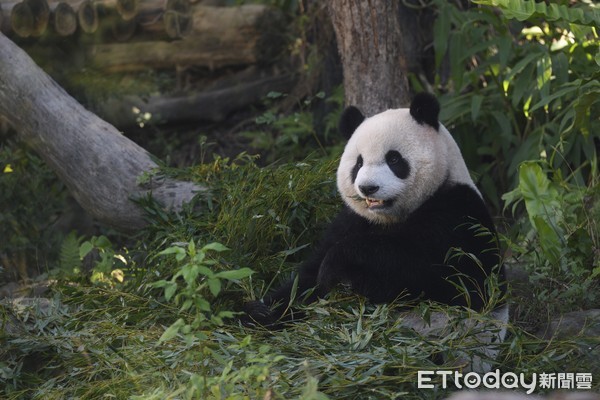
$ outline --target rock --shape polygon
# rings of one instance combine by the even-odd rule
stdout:
[[[576,337],[585,337],[596,338],[600,337],[600,309],[592,309],[588,310],[570,312],[552,320],[537,332],[536,336],[545,339],[566,339]]]

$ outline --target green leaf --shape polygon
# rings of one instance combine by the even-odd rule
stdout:
[[[177,289],[177,284],[174,282],[168,282],[164,285],[165,287],[164,292],[165,300],[170,301]]]
[[[105,250],[110,248],[111,246],[111,242],[106,236],[102,235],[93,240],[95,247]]]
[[[241,268],[239,269],[223,271],[222,271],[216,274],[215,277],[218,278],[230,280],[237,280],[242,279],[248,277],[254,273],[254,271],[249,268]]]
[[[561,4],[552,3],[548,5],[543,2],[537,2],[533,0],[473,0],[474,3],[484,5],[499,7],[507,18],[513,18],[522,21],[529,20],[533,18],[540,18],[547,21],[554,21],[561,20],[571,23],[595,27],[600,26],[600,9],[595,8],[583,7],[574,8]]]
[[[175,337],[179,332],[181,328],[185,325],[185,321],[181,318],[180,318],[170,326],[164,332],[159,339],[159,343],[161,343],[169,340]]]
[[[471,117],[473,121],[476,121],[479,115],[484,98],[483,96],[479,95],[474,95],[471,100]]]
[[[180,261],[184,258],[186,257],[186,253],[184,249],[178,246],[172,246],[158,253],[158,255],[166,255],[175,254],[178,261]]]
[[[440,3],[437,17],[435,20],[433,28],[434,36],[435,62],[436,68],[439,68],[442,60],[446,53],[448,46],[448,41],[451,27],[450,20],[450,14],[448,11],[448,6],[444,3]]]
[[[213,278],[209,278],[207,281],[209,288],[210,291],[213,296],[217,296],[220,292],[222,287],[221,281],[218,279]]]
[[[93,248],[93,246],[90,241],[86,241],[82,243],[79,248],[79,255],[80,259],[83,259]]]
[[[192,286],[195,282],[200,272],[199,269],[200,269],[198,265],[192,264],[186,264],[181,268],[180,273],[180,274],[184,279],[188,286]]]
[[[213,251],[220,252],[227,251],[230,249],[225,246],[219,243],[215,242],[205,245],[201,250],[202,252]]]

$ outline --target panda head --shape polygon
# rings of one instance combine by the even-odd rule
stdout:
[[[445,127],[438,122],[440,107],[438,101],[431,95],[423,93],[414,97],[409,109],[392,109],[367,118],[355,107],[348,107],[342,115],[339,126],[341,132],[348,140],[341,159],[337,173],[338,190],[346,204],[358,214],[372,222],[384,224],[399,222],[405,219],[444,184],[455,184],[464,183],[476,190],[457,145]]]

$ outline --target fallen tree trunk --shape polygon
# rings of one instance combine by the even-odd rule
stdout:
[[[178,210],[204,188],[194,183],[154,177],[143,184],[138,183],[139,178],[152,172],[157,166],[145,150],[124,136],[114,127],[87,110],[67,93],[32,61],[21,49],[0,33],[0,112],[16,130],[18,134],[57,174],[83,208],[100,221],[123,231],[134,231],[147,225],[143,210],[130,200],[151,194],[154,199],[169,209]]]
[[[152,96],[146,99],[133,95],[125,96],[103,102],[97,111],[99,115],[116,126],[123,128],[139,124],[140,115],[149,114],[151,123],[170,123],[211,121],[216,122],[224,120],[229,115],[235,111],[256,103],[265,98],[269,92],[289,92],[297,80],[295,75],[289,73],[277,76],[260,77],[260,70],[245,82],[237,82],[233,80],[230,86],[198,93],[175,96]]]
[[[156,41],[94,45],[89,48],[87,57],[91,66],[108,71],[133,71],[151,68],[171,68],[175,66],[186,66],[195,65],[213,68],[236,65],[245,65],[272,61],[282,48],[285,29],[281,14],[267,7],[260,5],[247,5],[236,7],[213,7],[195,5],[192,10],[192,31],[183,40],[171,41]],[[149,29],[154,29],[150,23]]]

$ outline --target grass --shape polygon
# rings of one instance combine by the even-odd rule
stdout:
[[[477,335],[482,326],[461,324],[467,316],[486,325],[487,316],[427,303],[416,306],[415,312],[426,320],[436,315],[450,315],[451,323],[443,329],[420,334],[404,325],[406,304],[373,305],[340,289],[325,300],[306,306],[307,319],[279,332],[243,327],[235,317],[220,323],[205,317],[227,310],[238,310],[244,301],[261,296],[272,285],[289,276],[339,206],[334,180],[336,160],[311,157],[302,162],[259,169],[247,156],[232,161],[220,159],[184,172],[188,178],[201,179],[214,188],[212,198],[200,200],[199,207],[179,216],[168,216],[152,203],[143,204],[156,221],[130,248],[114,248],[115,254],[126,259],[123,282],[108,279],[91,283],[87,275],[62,279],[53,287],[51,297],[40,306],[19,307],[6,303],[0,304],[0,321],[5,328],[0,335],[0,397],[11,399],[115,398],[120,399],[442,399],[455,387],[441,389],[441,377],[433,377],[434,389],[417,389],[418,370],[454,370],[465,365],[464,358],[482,354]],[[599,339],[579,337],[542,340],[524,330],[525,323],[509,324],[509,334],[492,366],[505,372],[524,373],[528,380],[532,373],[587,372],[594,374],[594,389],[599,389],[600,366],[597,362]],[[207,253],[205,261],[215,272],[250,267],[256,272],[249,278],[222,282],[222,290],[216,294],[203,287],[191,297],[167,301],[164,291],[151,284],[168,279],[183,266],[176,258],[157,254],[166,248],[195,241],[197,248],[217,241],[230,247],[228,252]],[[180,318],[194,329],[179,331],[168,340],[161,340],[166,330]],[[185,299],[210,301],[210,311],[202,310],[197,302],[183,310]],[[532,293],[544,289],[532,286]]]

